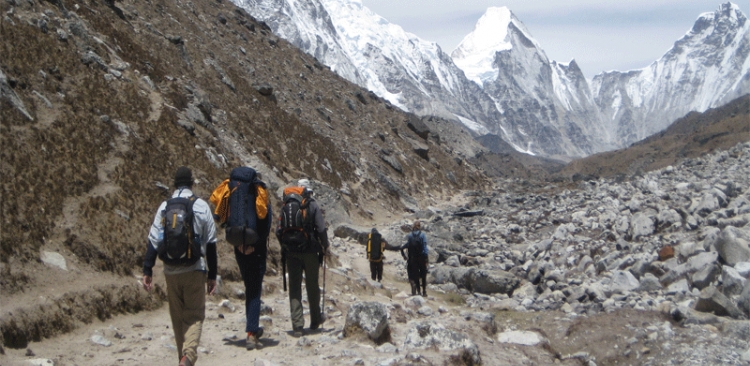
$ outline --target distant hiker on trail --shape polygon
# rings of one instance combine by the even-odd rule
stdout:
[[[152,269],[158,256],[164,263],[164,269],[170,313],[180,366],[195,365],[198,357],[197,348],[200,341],[203,321],[205,317],[205,293],[214,294],[216,287],[217,265],[216,230],[210,207],[207,202],[195,196],[191,190],[193,182],[191,170],[185,166],[178,168],[174,178],[175,190],[171,198],[161,203],[157,211],[150,230],[144,263],[142,283],[147,292],[153,288]]]
[[[407,237],[407,243],[400,247],[402,257],[407,261],[407,272],[412,291],[412,295],[418,295],[426,296],[426,280],[428,261],[428,248],[425,234],[421,230],[421,222],[415,221],[412,227],[412,232]],[[408,256],[403,251],[407,250]]]
[[[276,234],[282,247],[282,263],[285,273],[288,268],[290,311],[294,337],[301,337],[304,325],[301,284],[304,272],[310,316],[310,330],[317,330],[324,320],[321,311],[319,280],[319,266],[323,265],[329,245],[325,223],[322,211],[313,197],[313,192],[307,179],[301,179],[298,186],[284,188],[283,205]]]
[[[391,246],[382,235],[378,232],[376,228],[373,228],[368,236],[367,249],[367,258],[370,263],[371,280],[381,282],[383,273],[383,262],[385,258],[384,254],[384,250],[399,250],[400,246]]]
[[[268,238],[271,230],[272,212],[265,183],[261,181],[255,170],[249,167],[237,167],[231,171],[230,178],[223,181],[212,193],[211,200],[216,206],[214,213],[216,218],[225,229],[227,243],[234,245],[234,253],[245,287],[246,301],[246,350],[261,348],[260,338],[265,330],[259,324],[262,283],[266,271],[267,247]]]

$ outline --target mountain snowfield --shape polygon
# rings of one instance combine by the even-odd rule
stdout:
[[[477,135],[496,134],[520,152],[566,160],[627,146],[667,127],[673,121],[691,111],[702,111],[719,106],[750,91],[750,23],[737,5],[726,3],[714,12],[701,14],[692,29],[661,58],[645,68],[626,72],[606,72],[587,80],[575,61],[561,63],[550,59],[522,22],[507,7],[490,7],[478,21],[474,29],[449,56],[435,43],[425,41],[372,12],[358,0],[233,0],[256,18],[267,23],[274,33],[315,57],[344,78],[372,91],[401,109],[420,115],[434,115],[462,123]]]

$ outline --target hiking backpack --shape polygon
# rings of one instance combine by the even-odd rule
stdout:
[[[164,226],[164,238],[158,254],[159,258],[167,264],[174,265],[188,265],[197,262],[202,255],[202,251],[200,245],[194,239],[194,217],[193,206],[196,200],[195,195],[188,198],[182,197],[175,197],[168,200],[165,207],[163,220]]]
[[[423,240],[422,241],[422,236],[417,234],[417,232],[413,232],[408,236],[408,240],[407,244],[409,259],[412,260],[417,258],[421,258],[425,256],[424,250],[425,248],[425,244]]]
[[[231,171],[227,187],[229,192],[226,201],[226,208],[217,206],[217,211],[226,210],[226,220],[223,224],[226,228],[226,240],[234,246],[255,246],[259,244],[258,221],[266,218],[268,213],[267,194],[263,183],[257,180],[257,173],[251,167],[237,167]],[[258,201],[262,201],[259,206]]]
[[[288,187],[284,189],[283,204],[279,220],[280,238],[282,244],[287,250],[295,252],[302,252],[309,248],[309,232],[311,232],[311,218],[308,217],[307,212],[310,198],[305,197],[304,187]]]
[[[368,258],[370,262],[382,262],[383,256],[382,237],[380,233],[370,233],[368,236],[368,241],[367,248]]]

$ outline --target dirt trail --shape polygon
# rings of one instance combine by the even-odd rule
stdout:
[[[338,333],[343,327],[348,306],[355,300],[376,301],[385,303],[400,302],[391,298],[409,288],[407,284],[398,278],[392,265],[387,265],[382,286],[369,282],[369,265],[363,254],[364,246],[350,242],[342,246],[339,255],[340,267],[326,270],[327,285],[326,309],[328,319],[320,332],[299,339],[290,336],[288,293],[282,291],[281,276],[268,274],[264,281],[265,291],[262,300],[274,310],[265,322],[266,334],[262,340],[264,348],[258,351],[249,352],[244,349],[244,300],[230,299],[231,306],[219,306],[225,298],[210,295],[207,300],[207,311],[201,343],[200,364],[238,365],[261,359],[270,360],[276,364],[340,364],[338,358],[353,346],[349,342],[337,342]],[[125,365],[170,364],[176,357],[167,304],[155,310],[113,317],[104,321],[96,320],[89,324],[83,324],[69,333],[32,343],[22,349],[5,349],[6,355],[0,357],[0,365],[26,364],[21,361],[39,358],[55,359],[55,365]],[[165,288],[161,267],[154,268],[156,286]],[[91,338],[100,334],[113,345],[105,346],[94,343]],[[240,282],[226,282],[222,285],[233,292],[243,288]],[[372,352],[375,345],[365,346],[366,342],[353,347],[365,347],[366,352]],[[309,314],[304,317],[309,323]]]

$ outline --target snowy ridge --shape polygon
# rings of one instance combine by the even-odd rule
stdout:
[[[483,125],[501,118],[489,97],[483,94],[480,88],[468,80],[448,55],[441,50],[437,44],[424,41],[365,8],[359,0],[233,0],[256,18],[269,24],[274,33],[315,57],[343,77],[370,90],[402,109],[421,115],[432,115],[454,120],[458,115]],[[294,17],[288,14],[302,14]]]
[[[567,159],[623,147],[659,131],[676,119],[691,111],[704,111],[750,92],[750,23],[737,5],[723,3],[717,11],[700,14],[694,25],[664,56],[647,67],[626,72],[613,71],[600,74],[588,82],[574,60],[566,64],[550,60],[526,27],[507,7],[490,7],[478,21],[474,29],[449,56],[435,43],[425,41],[372,12],[357,0],[233,0],[256,18],[267,23],[275,33],[313,56],[343,77],[370,90],[402,109],[416,114],[442,117],[462,124],[478,135],[488,133],[500,136],[519,151],[543,156]]]
[[[624,73],[612,72],[597,75],[592,81],[592,88],[597,104],[604,115],[612,117],[603,121],[610,128],[617,131],[617,137],[627,144],[640,140],[664,129],[673,121],[691,111],[701,112],[721,105],[750,91],[750,23],[737,5],[725,2],[714,12],[701,14],[691,29],[661,58],[645,68]]]
[[[473,31],[465,37],[451,54],[453,61],[466,73],[467,77],[481,86],[486,81],[494,81],[498,75],[498,71],[493,65],[496,53],[513,49],[513,44],[508,38],[510,25],[521,31],[527,39],[531,41],[538,50],[542,50],[541,47],[524,26],[507,7],[490,7],[477,22]]]

